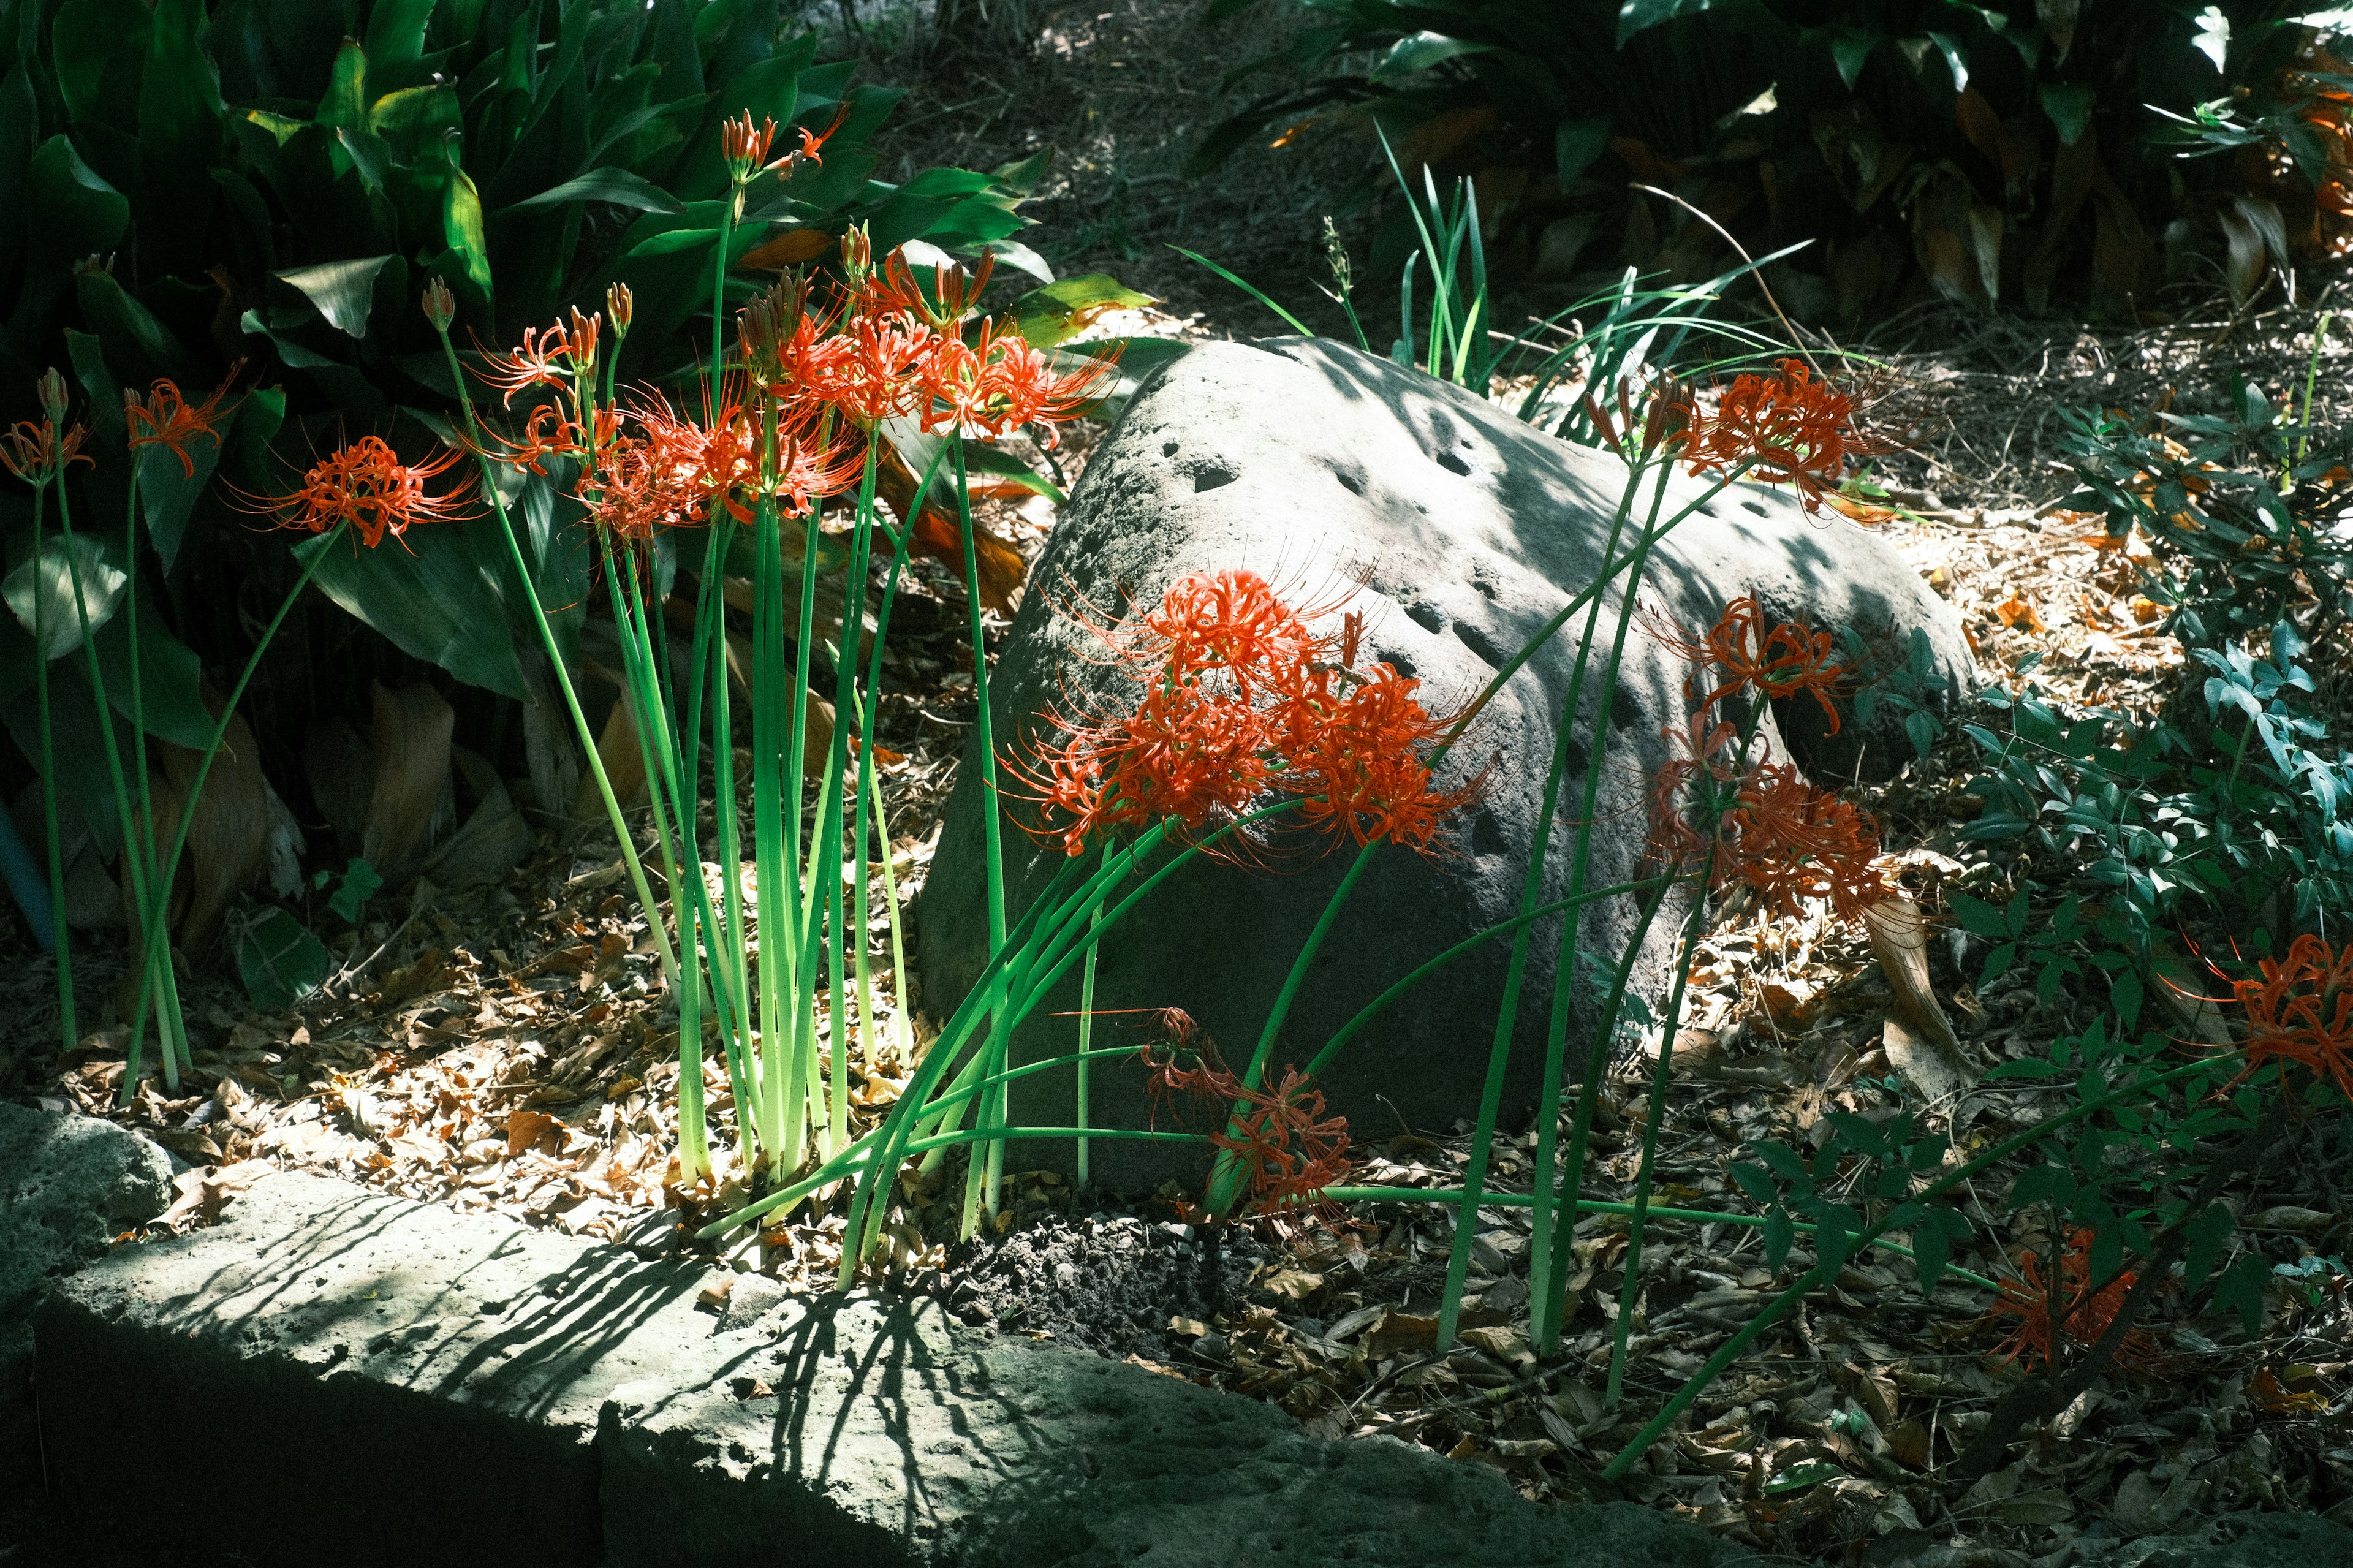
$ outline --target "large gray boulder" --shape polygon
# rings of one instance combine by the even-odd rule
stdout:
[[[1147,384],[1093,456],[1041,558],[991,683],[994,722],[1001,749],[1034,737],[1041,710],[1133,697],[1058,605],[1151,603],[1187,572],[1241,567],[1326,594],[1357,582],[1351,605],[1366,615],[1366,652],[1424,680],[1432,707],[1468,700],[1598,568],[1626,472],[1616,458],[1555,440],[1481,398],[1328,341],[1196,347]],[[1517,911],[1575,631],[1556,637],[1505,685],[1443,771],[1448,783],[1484,772],[1487,792],[1440,858],[1381,849],[1316,961],[1279,1040],[1273,1064],[1304,1063],[1358,1008],[1421,961]],[[1709,626],[1730,598],[1750,593],[1774,616],[1852,629],[1899,657],[1915,627],[1926,631],[1941,680],[1963,688],[1973,669],[1957,618],[1880,539],[1841,517],[1810,518],[1782,491],[1748,484],[1719,495],[1661,544],[1644,592],[1687,627]],[[1248,1058],[1283,977],[1351,858],[1345,851],[1257,872],[1198,862],[1170,879],[1101,949],[1098,1009],[1182,1007],[1238,1066]],[[1493,943],[1434,976],[1347,1049],[1324,1081],[1330,1102],[1357,1128],[1444,1127],[1478,1108],[1509,942]],[[1608,724],[1610,752],[1589,886],[1630,880],[1644,837],[1641,789],[1667,750],[1660,730],[1685,714],[1683,662],[1635,631]],[[944,1019],[968,991],[987,955],[978,757],[968,752],[916,920],[916,973],[925,1011]],[[1831,741],[1810,699],[1799,698],[1769,719],[1775,752],[1829,777],[1901,759],[1903,740],[1851,725]],[[1558,945],[1557,926],[1540,931],[1518,1011],[1505,1107],[1534,1104]],[[1075,1041],[1076,976],[1017,1035],[1017,1059],[1066,1052]],[[1007,828],[1008,903],[1016,918],[1055,868],[1060,849]],[[1637,910],[1625,899],[1587,908],[1577,938],[1581,952],[1612,962],[1630,940]],[[1168,1144],[1096,1142],[1093,1169],[1115,1183],[1158,1179],[1170,1172]],[[1146,1124],[1141,1072],[1096,1071],[1094,1124]],[[1074,1085],[1067,1072],[1019,1081],[1017,1120],[1067,1125]],[[1546,866],[1547,897],[1559,896],[1573,834],[1562,825]],[[1596,1029],[1594,999],[1581,996],[1573,1016],[1573,1064]],[[1595,681],[1576,721],[1578,770],[1597,724]],[[1065,1144],[1027,1142],[1016,1151],[1023,1164],[1070,1161]],[[1653,983],[1672,921],[1662,919],[1648,944]],[[1668,489],[1671,510],[1704,488],[1679,474]],[[1603,615],[1604,649],[1618,603],[1613,592]]]
[[[58,1279],[106,1255],[113,1237],[163,1212],[174,1195],[169,1156],[155,1144],[104,1120],[0,1102],[0,1484],[37,1470],[29,1382],[33,1351],[32,1314]]]

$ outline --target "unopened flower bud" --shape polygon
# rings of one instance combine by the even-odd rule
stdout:
[[[585,315],[575,307],[570,309],[570,326],[568,335],[571,363],[575,374],[586,375],[592,374],[596,363],[601,318],[594,314]]]
[[[862,289],[872,271],[871,236],[867,224],[861,223],[849,226],[841,237],[841,258],[849,284],[853,289]]]
[[[438,277],[429,279],[423,295],[423,308],[429,322],[438,333],[446,333],[454,318],[456,307],[454,297],[445,281]]]
[[[607,311],[614,325],[617,340],[625,339],[631,324],[633,310],[633,296],[627,284],[617,282],[608,287],[607,297]]]
[[[55,367],[51,367],[37,381],[37,395],[43,412],[48,419],[59,422],[63,421],[68,406],[68,389],[64,379]]]

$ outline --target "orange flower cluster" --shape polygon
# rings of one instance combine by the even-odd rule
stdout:
[[[283,496],[247,498],[252,509],[277,516],[284,527],[321,534],[349,524],[370,548],[377,547],[387,534],[396,538],[417,523],[454,521],[470,514],[459,508],[472,481],[470,475],[441,496],[429,493],[427,485],[459,460],[461,454],[447,448],[423,463],[406,464],[382,438],[369,435],[348,444],[311,466],[298,489]]]
[[[45,418],[39,422],[20,421],[0,437],[0,464],[17,479],[39,488],[58,479],[76,461],[89,466],[94,460],[79,450],[87,435],[86,427],[77,425],[60,432],[56,419]]]
[[[1384,663],[1352,668],[1362,621],[1349,615],[1337,636],[1318,635],[1310,623],[1337,605],[1295,609],[1259,574],[1227,571],[1188,574],[1171,587],[1156,608],[1125,625],[1090,627],[1143,691],[1132,712],[1101,719],[1049,714],[1064,737],[1006,765],[1043,806],[1070,819],[1053,836],[1074,857],[1099,833],[1174,818],[1188,832],[1236,816],[1270,794],[1295,795],[1306,824],[1364,845],[1380,837],[1430,853],[1445,819],[1475,798],[1476,784],[1451,791],[1437,788],[1426,755],[1453,720],[1423,709],[1417,682]]]
[[[1661,731],[1678,751],[1653,775],[1648,801],[1651,826],[1650,858],[1671,873],[1703,864],[1711,888],[1738,877],[1793,917],[1807,900],[1825,900],[1842,918],[1852,918],[1894,892],[1881,868],[1878,829],[1869,816],[1834,794],[1811,787],[1794,766],[1761,761],[1744,769],[1731,760],[1739,733],[1732,723],[1710,718],[1719,700],[1745,691],[1773,698],[1808,691],[1821,702],[1835,732],[1839,717],[1828,696],[1842,673],[1831,658],[1832,638],[1795,621],[1767,626],[1757,601],[1746,596],[1734,600],[1708,633],[1698,638],[1662,622],[1650,626],[1652,636],[1722,679],[1704,694],[1691,688],[1692,715],[1683,731],[1670,727]]]
[[[2259,965],[2261,978],[2235,982],[2233,990],[2251,1024],[2245,1057],[2250,1071],[2270,1060],[2297,1063],[2353,1099],[2353,943],[2339,951],[2316,934],[2306,933],[2293,940],[2284,959],[2263,959]]]
[[[2092,1292],[2090,1256],[2095,1232],[2081,1228],[2074,1231],[2062,1252],[2057,1287],[2060,1308],[2055,1321],[2052,1310],[2053,1292],[2036,1252],[2022,1253],[2016,1279],[2004,1279],[1990,1316],[2018,1320],[2016,1328],[1997,1348],[2005,1352],[2005,1366],[2031,1350],[2047,1365],[2053,1363],[2056,1341],[2062,1337],[2084,1347],[2094,1344],[2108,1331],[2137,1276],[2131,1271],[2123,1272],[2095,1294]],[[2120,1364],[2147,1368],[2156,1359],[2155,1344],[2144,1331],[2128,1330],[2116,1356]]]
[[[568,321],[525,331],[520,348],[489,356],[490,380],[509,405],[529,388],[553,388],[554,396],[534,405],[513,435],[488,437],[485,456],[542,474],[552,458],[578,463],[576,491],[593,518],[617,537],[643,542],[658,528],[707,521],[717,505],[746,522],[764,496],[784,515],[797,516],[857,481],[868,442],[886,419],[913,418],[927,433],[945,428],[968,437],[993,438],[1027,426],[1050,446],[1054,428],[1098,396],[1114,363],[1109,356],[1059,374],[1031,344],[985,319],[970,322],[992,266],[935,268],[927,288],[898,252],[878,270],[868,264],[864,234],[854,231],[843,243],[846,280],[828,303],[808,277],[788,276],[738,314],[737,357],[700,421],[684,416],[654,393],[624,405],[597,404],[596,370],[602,317],[574,310]],[[614,322],[627,322],[631,301],[617,288],[607,303]],[[746,131],[745,157],[765,156],[765,136]]]
[[[231,369],[229,379],[196,405],[187,405],[177,385],[168,379],[156,380],[143,404],[129,388],[123,394],[128,446],[133,454],[151,446],[163,448],[178,460],[186,478],[194,478],[196,464],[187,449],[190,443],[202,437],[218,441],[218,421],[224,413],[221,405],[242,363]]]
[[[1209,1134],[1211,1145],[1236,1157],[1249,1173],[1252,1205],[1266,1214],[1313,1197],[1342,1178],[1349,1169],[1347,1124],[1345,1116],[1326,1116],[1324,1098],[1295,1067],[1288,1067],[1274,1088],[1248,1088],[1205,1047],[1194,1048],[1190,1019],[1178,1013],[1187,1028],[1182,1037],[1144,1048],[1141,1057],[1148,1069],[1147,1086],[1156,1105],[1180,1096],[1222,1108],[1232,1128]]]
[[[1767,625],[1766,613],[1754,596],[1743,595],[1729,602],[1718,621],[1698,638],[1664,619],[1647,622],[1647,627],[1661,644],[1719,675],[1721,683],[1698,700],[1704,710],[1746,689],[1771,700],[1808,693],[1820,705],[1833,735],[1841,729],[1841,717],[1831,699],[1848,673],[1835,654],[1835,637],[1829,632],[1817,633],[1799,621]]]
[[[1742,374],[1721,395],[1715,410],[1692,424],[1683,436],[1683,453],[1694,475],[1728,472],[1747,464],[1746,477],[1766,484],[1790,484],[1809,510],[1818,510],[1824,496],[1839,489],[1848,459],[1874,455],[1886,447],[1859,432],[1853,400],[1828,383],[1814,379],[1802,361],[1784,359],[1774,375]]]

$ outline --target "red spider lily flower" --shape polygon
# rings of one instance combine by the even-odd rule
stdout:
[[[2063,1338],[2084,1348],[2095,1344],[2109,1329],[2137,1276],[2126,1270],[2095,1294],[2091,1293],[2090,1253],[2095,1232],[2079,1227],[2062,1251],[2058,1280],[2059,1311],[2053,1321],[2052,1282],[2043,1276],[2040,1257],[2032,1251],[2021,1255],[2016,1277],[2005,1278],[1989,1317],[2018,1319],[2017,1327],[1999,1344],[2005,1366],[2031,1350],[2048,1366],[2053,1363],[2058,1342]],[[2118,1363],[2146,1370],[2157,1361],[2154,1342],[2143,1330],[2128,1330],[2116,1353]]]
[[[589,458],[617,437],[619,417],[614,409],[596,409],[587,427],[567,416],[565,411],[555,404],[536,405],[524,422],[520,439],[511,439],[486,428],[479,447],[481,455],[517,468],[544,475],[547,458]]]
[[[1103,626],[1077,615],[1107,649],[1108,659],[1145,688],[1131,711],[1118,716],[1047,714],[1063,739],[1006,764],[1050,815],[1069,819],[1055,836],[1073,856],[1100,832],[1171,819],[1189,836],[1212,821],[1229,820],[1270,794],[1296,795],[1305,824],[1363,843],[1382,837],[1432,854],[1442,822],[1475,797],[1478,785],[1441,792],[1434,784],[1426,752],[1453,721],[1423,709],[1415,682],[1383,664],[1359,673],[1331,662],[1342,644],[1361,636],[1360,620],[1332,639],[1314,633],[1307,619],[1334,606],[1301,613],[1255,573],[1193,574],[1172,586],[1156,608],[1121,626]]]
[[[487,353],[489,368],[484,378],[504,393],[502,404],[511,407],[513,397],[534,385],[545,385],[567,391],[594,366],[599,317],[584,317],[575,309],[570,325],[559,322],[542,329],[524,328],[522,346],[511,352]]]
[[[1704,816],[1712,808],[1719,816],[1731,802],[1731,793],[1723,789],[1740,775],[1720,757],[1736,742],[1737,731],[1729,721],[1710,721],[1708,705],[1696,703],[1684,730],[1665,726],[1660,732],[1675,752],[1654,773],[1645,798],[1650,827],[1644,862],[1674,876],[1692,865],[1707,862],[1707,886],[1715,887],[1730,874],[1731,863],[1727,849],[1717,836],[1697,832],[1691,820],[1695,808]],[[1694,791],[1703,789],[1720,797],[1704,804],[1691,799]]]
[[[1234,1158],[1248,1174],[1252,1206],[1270,1214],[1313,1197],[1345,1175],[1349,1167],[1346,1118],[1326,1115],[1324,1096],[1293,1065],[1272,1087],[1249,1088],[1218,1058],[1214,1048],[1182,1011],[1169,1008],[1165,1015],[1181,1024],[1181,1032],[1141,1050],[1155,1125],[1160,1108],[1169,1108],[1181,1122],[1185,1107],[1219,1107],[1229,1124],[1208,1136],[1210,1144]]]
[[[2246,1058],[2250,1073],[2270,1059],[2297,1063],[2353,1099],[2353,943],[2340,951],[2314,933],[2296,936],[2284,958],[2260,961],[2261,978],[2235,982],[2233,991],[2250,1023]]]
[[[1739,806],[1725,821],[1739,876],[1793,915],[1803,900],[1825,900],[1841,918],[1852,918],[1894,892],[1879,866],[1879,831],[1871,818],[1848,801],[1806,784],[1793,766],[1764,764],[1754,770],[1738,793]]]
[[[282,527],[323,534],[348,523],[372,549],[388,533],[396,538],[417,523],[456,521],[470,513],[459,510],[473,478],[470,475],[443,495],[429,495],[426,484],[459,461],[462,454],[451,448],[420,464],[403,464],[390,445],[371,435],[349,444],[313,464],[296,490],[280,497],[246,497],[249,509],[278,517]]]
[[[59,434],[56,419],[50,416],[37,424],[27,421],[19,422],[0,437],[0,462],[10,473],[38,489],[61,478],[73,462],[94,466],[93,459],[79,450],[88,432],[84,426],[75,426]]]
[[[944,341],[918,319],[902,311],[883,315],[859,315],[848,322],[843,331],[827,342],[828,353],[810,354],[801,378],[809,397],[838,409],[846,419],[870,433],[886,419],[913,415],[922,405],[930,359]]]
[[[1092,358],[1067,375],[1055,374],[1042,353],[1016,333],[998,333],[997,322],[984,321],[974,343],[951,336],[942,338],[928,360],[919,420],[926,432],[946,426],[971,438],[993,439],[1030,423],[1044,426],[1043,445],[1055,444],[1054,425],[1069,418],[1098,397],[1115,369],[1116,354]]]
[[[1099,399],[1117,376],[1118,349],[1088,357],[1079,368],[1066,374],[1054,373],[1045,354],[1018,335],[998,339],[997,354],[981,374],[989,434],[993,437],[1022,427],[1041,430],[1040,444],[1050,448],[1059,444],[1058,426]]]
[[[124,391],[124,412],[128,432],[128,447],[134,453],[148,447],[162,447],[180,461],[185,478],[194,478],[195,463],[186,449],[188,443],[203,436],[218,442],[217,422],[222,415],[221,404],[229,390],[230,381],[215,389],[199,405],[187,405],[175,384],[167,379],[158,379],[143,405],[130,389]]]
[[[749,110],[745,110],[723,121],[721,132],[723,156],[730,170],[732,178],[739,183],[748,179],[753,170],[765,163],[776,131],[776,121],[770,117],[755,128]]]
[[[1829,632],[1815,633],[1804,622],[1782,622],[1767,626],[1764,611],[1753,596],[1744,595],[1730,601],[1717,622],[1699,639],[1662,618],[1645,617],[1646,631],[1664,646],[1697,664],[1715,669],[1723,682],[1698,700],[1701,707],[1709,707],[1746,688],[1771,700],[1807,692],[1820,705],[1834,735],[1841,728],[1840,715],[1831,698],[1847,674],[1835,654],[1835,637]]]
[[[1725,473],[1746,465],[1746,477],[1769,484],[1793,486],[1809,510],[1819,510],[1822,497],[1839,487],[1847,459],[1883,448],[1862,437],[1854,428],[1854,403],[1829,383],[1814,380],[1803,362],[1785,358],[1775,375],[1742,374],[1721,396],[1715,413],[1701,424],[1686,449],[1693,474]]]
[[[765,118],[755,129],[748,109],[723,122],[722,129],[722,152],[732,178],[738,185],[746,182],[756,173],[776,172],[787,179],[805,163],[821,163],[821,148],[847,121],[849,105],[843,103],[824,131],[813,132],[804,128],[795,128],[799,143],[798,148],[771,161],[768,155],[779,128],[772,118]]]
[[[1451,791],[1439,790],[1424,757],[1448,730],[1456,715],[1427,712],[1415,694],[1422,683],[1378,662],[1324,711],[1302,711],[1302,704],[1291,704],[1287,738],[1294,787],[1302,793],[1301,817],[1311,826],[1335,824],[1359,847],[1380,837],[1429,853],[1446,821],[1473,802],[1482,791],[1480,780]]]
[[[976,267],[944,265],[931,267],[932,280],[928,290],[917,279],[902,248],[892,251],[881,268],[871,274],[856,302],[860,312],[881,314],[906,312],[938,331],[946,332],[971,317],[993,274],[995,257],[984,254]]]

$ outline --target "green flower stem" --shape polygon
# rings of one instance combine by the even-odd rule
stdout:
[[[126,503],[125,526],[126,596],[119,613],[124,616],[127,635],[132,746],[132,775],[137,790],[139,812],[139,851],[142,857],[153,856],[155,845],[152,791],[147,755],[138,616],[139,537],[138,523],[138,462],[134,453]],[[178,1037],[183,1067],[194,1070],[178,1013],[176,978],[166,953],[159,970],[151,958],[149,974],[142,983],[170,986],[173,994],[164,1002],[172,1016],[168,1028],[159,1028],[159,1044],[168,1053],[174,1032]],[[152,882],[154,874],[152,861],[147,871]]]
[[[47,594],[36,593],[34,599],[37,706],[41,750],[41,782],[51,893],[51,922],[60,1009],[63,1049],[69,1054],[79,1043],[75,1002],[56,778],[54,737],[49,689],[49,657],[46,621]],[[44,508],[47,486],[46,481],[34,486],[33,554],[37,574],[42,558]]]
[[[121,861],[134,907],[141,910],[142,931],[164,931],[164,946],[150,942],[142,950],[140,961],[165,999],[157,1014],[159,1054],[166,1088],[175,1092],[179,1086],[180,1064],[170,1026],[177,1016],[169,994],[176,990],[168,945],[168,931],[151,905],[153,841],[141,842],[102,670],[98,661],[79,571],[65,486],[58,484],[58,525],[66,548],[68,576],[78,620],[81,648],[90,686],[123,846]],[[135,1094],[143,1041],[135,1032],[128,1048],[122,1103],[128,1106]],[[193,800],[184,811],[184,822],[194,813]],[[160,953],[161,979],[155,979]],[[145,1009],[139,1009],[142,1028]]]
[[[1537,1142],[1535,1164],[1548,1190],[1556,1151],[1560,1091],[1566,1069],[1567,1013],[1576,990],[1579,918],[1564,922],[1556,966],[1535,1125]],[[1582,708],[1586,676],[1602,601],[1598,595],[1589,604],[1568,686],[1563,699],[1560,723],[1565,740]],[[1550,1205],[1539,1204],[1533,1215],[1531,1247],[1531,1295],[1536,1303],[1545,1300],[1553,1265],[1551,1247],[1554,1215]],[[1589,868],[1590,833],[1598,773],[1588,761],[1586,794],[1579,810],[1577,837],[1571,851],[1568,893],[1579,893]],[[1644,465],[1630,462],[1626,486],[1616,509],[1602,559],[1605,571],[1614,563],[1620,542],[1640,489]],[[1599,755],[1608,721],[1607,697],[1597,704],[1593,754]]]
[[[946,445],[951,453],[973,649],[975,690],[976,705],[976,737],[981,752],[987,910],[992,954],[1002,947],[1006,939],[1006,912],[998,782],[988,689],[984,614],[980,597],[976,542],[961,435],[952,432]],[[920,507],[924,491],[918,489],[915,506]]]
[[[1651,1083],[1637,1175],[1636,1190],[1604,1401],[1605,1409],[1615,1410],[1620,1397],[1632,1318],[1641,1289],[1640,1268],[1655,1169],[1655,1154],[1671,1081],[1674,1040],[1696,944],[1704,923],[1707,901],[1704,889],[1695,892],[1680,943],[1680,952],[1662,1022],[1662,1034]]]
[[[1332,1186],[1298,1202],[1306,1204],[1322,1201],[1339,1203],[1394,1201],[1459,1205],[1466,1194],[1462,1188],[1411,1188],[1375,1185]],[[1763,1216],[1652,1205],[1646,1211],[1651,1218],[1697,1224],[1715,1223],[1759,1229],[1767,1223]],[[1582,1214],[1633,1215],[1636,1204],[1588,1199],[1564,1201],[1556,1195],[1556,1203]],[[1533,1194],[1486,1192],[1479,1199],[1483,1207],[1539,1207]],[[2000,1291],[2001,1283],[1957,1266],[1947,1265],[1944,1272],[1985,1290]],[[1882,1238],[1868,1245],[1909,1259],[1916,1256],[1910,1247]],[[1812,1235],[1817,1227],[1810,1222],[1798,1221],[1793,1227],[1799,1234]]]
[[[237,709],[267,649],[341,532],[340,529],[320,540],[293,585],[264,629],[224,704],[183,802],[171,851],[160,859],[154,897],[143,909],[143,939],[151,949],[164,940],[164,913],[168,907],[176,869],[186,844],[196,805],[200,801],[212,763],[221,749]],[[138,1070],[137,1052],[146,1020],[147,994],[142,987],[132,1031],[132,1056],[125,1073],[122,1104],[130,1105]]]
[[[1075,1184],[1083,1190],[1090,1183],[1090,1140],[1084,1133],[1091,1121],[1090,1075],[1093,1014],[1102,908],[1099,902],[1089,911],[1089,941],[1085,950],[1079,1013],[1079,1058],[1076,1064],[1075,1122],[1082,1131],[1076,1143]],[[1107,839],[1103,855],[1107,868],[1112,858],[1113,847]]]
[[[1333,1035],[1306,1068],[1306,1077],[1320,1077],[1342,1047],[1370,1024],[1373,1018],[1431,973],[1477,947],[1579,905],[1625,894],[1663,889],[1673,879],[1661,877],[1586,890],[1576,897],[1551,900],[1469,936],[1428,960],[1387,988]]]
[[[1693,1402],[1778,1318],[1833,1272],[1819,1260],[1807,1273],[1767,1304],[1759,1314],[1715,1352],[1601,1472],[1602,1479],[1614,1480],[1624,1474]],[[1909,1200],[1922,1203],[1957,1188],[1979,1173],[2066,1126],[2125,1100],[2192,1075],[2210,1071],[2219,1062],[2244,1052],[2242,1045],[2105,1093],[2013,1135],[1944,1174]],[[1876,1243],[1892,1226],[1883,1218],[1849,1240],[1848,1253]]]
[[[493,462],[485,452],[480,423],[446,328],[436,328],[460,397],[481,478],[533,621],[540,634],[543,647],[586,755],[587,765],[596,781],[636,894],[654,938],[665,983],[674,986],[680,982],[678,960],[646,879],[642,863],[602,762],[596,737],[589,729],[495,479]]]
[[[1484,1190],[1497,1117],[1514,1032],[1533,926],[1523,922],[1514,933],[1472,1141],[1464,1173],[1464,1196],[1452,1239],[1435,1338],[1435,1349],[1441,1354],[1453,1349],[1480,1199]],[[1546,778],[1520,902],[1520,914],[1525,918],[1540,900],[1560,784],[1567,768],[1586,646],[1590,640],[1589,624],[1556,730],[1556,742]]]

